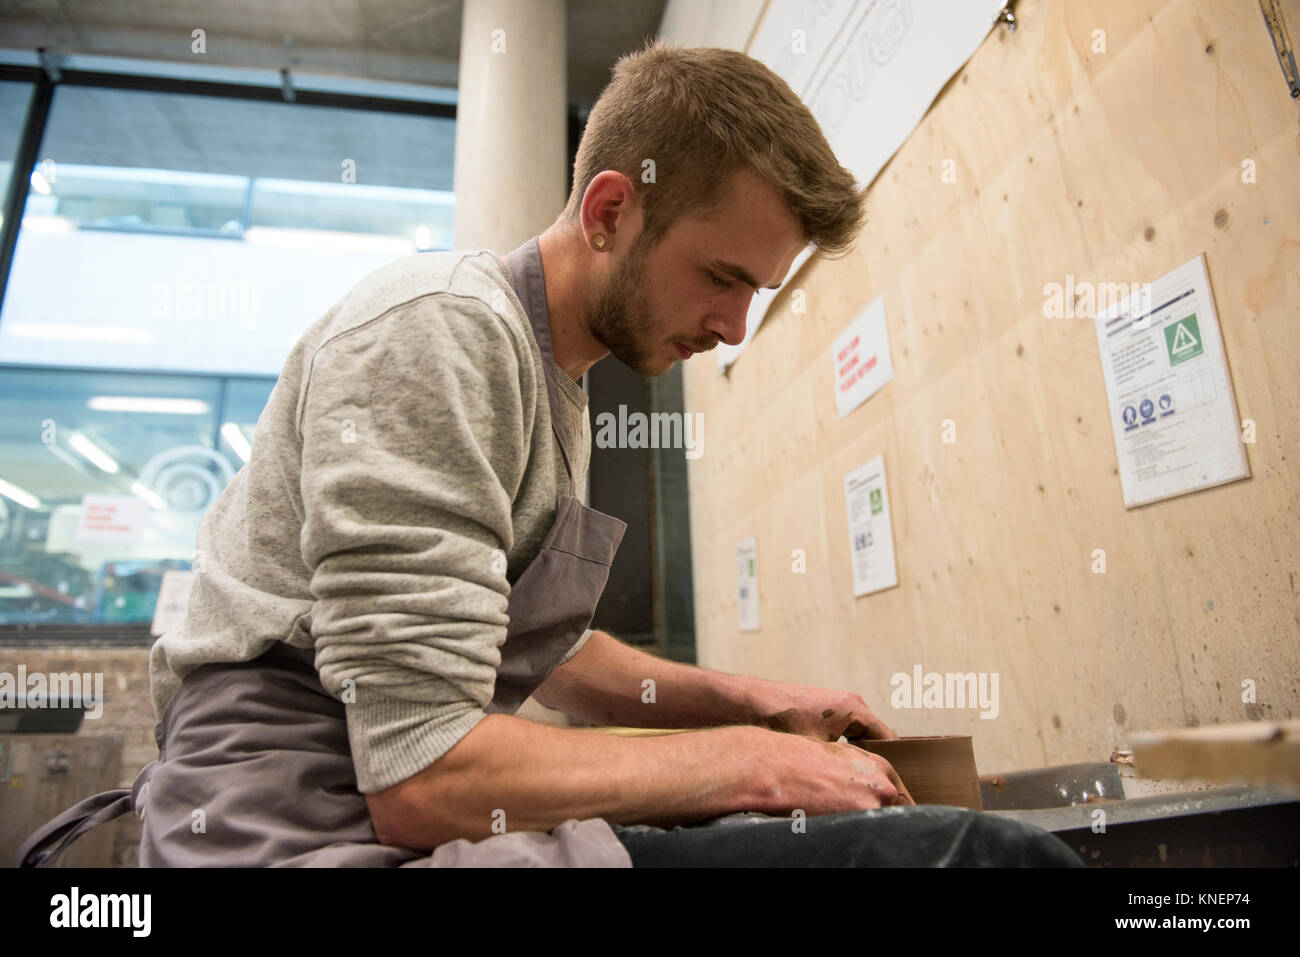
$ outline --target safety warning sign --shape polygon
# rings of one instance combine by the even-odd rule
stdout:
[[[1198,256],[1096,316],[1096,330],[1112,420],[1125,506],[1133,507],[1250,476],[1216,311],[1203,258]]]
[[[1192,314],[1164,328],[1164,333],[1171,367],[1179,363],[1203,354],[1204,350],[1199,339],[1199,327],[1196,314]]]

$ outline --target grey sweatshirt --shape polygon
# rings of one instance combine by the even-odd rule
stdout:
[[[205,663],[251,660],[279,641],[314,650],[324,689],[345,702],[350,743],[361,793],[380,791],[430,766],[486,716],[507,631],[509,589],[535,557],[570,483],[552,426],[541,352],[503,260],[486,250],[415,254],[370,273],[306,332],[293,348],[257,425],[250,458],[206,515],[198,531],[195,576],[184,621],[158,639],[149,656],[154,716],[161,718],[186,674]],[[552,363],[575,456],[576,495],[583,498],[591,444],[587,397],[574,380]],[[563,660],[573,657],[591,634],[588,629]]]

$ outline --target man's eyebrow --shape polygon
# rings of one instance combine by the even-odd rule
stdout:
[[[760,285],[746,269],[740,265],[716,259],[713,264],[716,269],[727,273],[753,287],[757,290]],[[765,288],[776,290],[780,288],[780,284],[766,286]]]

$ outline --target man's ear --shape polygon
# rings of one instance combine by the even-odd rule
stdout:
[[[598,233],[606,236],[605,250],[622,248],[626,250],[642,228],[641,199],[629,177],[615,170],[603,170],[593,178],[584,195],[581,210],[581,226],[589,244],[593,236]]]

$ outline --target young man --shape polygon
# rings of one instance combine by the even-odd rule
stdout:
[[[1048,835],[954,809],[891,808],[916,814],[858,815],[912,800],[890,764],[838,738],[897,737],[857,694],[719,673],[661,660],[588,628],[625,525],[580,503],[591,443],[582,373],[609,353],[643,376],[658,376],[696,352],[743,340],[746,312],[757,286],[778,287],[804,245],[843,252],[862,226],[863,198],[804,106],[769,69],[738,52],[653,45],[621,60],[589,119],[577,157],[573,193],[557,222],[503,259],[485,251],[414,255],[370,274],[298,341],[259,422],[251,456],[200,529],[198,573],[183,626],[159,639],[150,658],[160,757],[130,789],[90,799],[29,841],[22,854],[41,861],[55,839],[130,808],[145,811],[142,865],[358,864],[362,865],[752,863],[988,862],[988,846],[1001,843],[1009,861],[1057,863],[1073,857]],[[513,713],[528,696],[591,723],[703,730],[634,739],[531,723]],[[786,817],[745,826],[664,830],[741,811]],[[806,833],[789,825],[796,810],[809,818]],[[654,702],[642,700],[645,679],[655,681]]]

